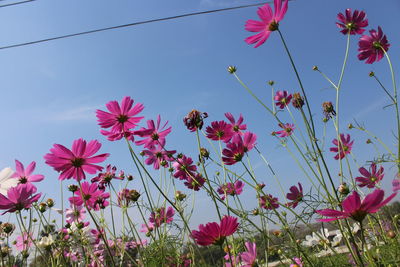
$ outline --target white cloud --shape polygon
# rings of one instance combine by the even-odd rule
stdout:
[[[67,121],[88,120],[93,120],[95,117],[95,113],[96,109],[100,108],[100,106],[77,106],[79,107],[75,107],[65,110],[63,110],[59,112],[49,116],[48,119],[54,121]]]

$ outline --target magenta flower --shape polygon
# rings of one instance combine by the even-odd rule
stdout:
[[[119,180],[123,180],[123,176],[123,172],[121,172],[122,175],[116,175],[116,172],[117,168],[108,164],[106,167],[106,171],[98,174],[97,176],[91,179],[91,182],[98,182],[99,189],[104,190],[106,186],[109,186],[112,180],[115,179]]]
[[[33,237],[31,236],[34,234],[30,233],[29,232],[29,236],[25,231],[22,235],[18,236],[17,236],[16,240],[16,244],[15,245],[17,250],[20,251],[26,251],[31,247],[33,243],[32,241]]]
[[[277,125],[283,129],[283,130],[278,131],[274,132],[276,134],[283,138],[283,137],[287,137],[291,135],[293,132],[295,128],[294,124],[287,123],[285,124],[280,123]]]
[[[170,223],[173,221],[173,217],[175,213],[174,209],[172,207],[168,207],[167,211],[166,212],[164,207],[162,207],[152,212],[150,216],[149,221],[154,227],[158,227],[162,225],[164,223]]]
[[[348,134],[345,136],[344,134],[340,134],[340,147],[338,143],[339,143],[337,139],[335,138],[332,142],[335,146],[336,147],[331,147],[330,150],[332,152],[338,152],[338,154],[333,158],[337,159],[335,160],[342,159],[346,156],[344,155],[350,154],[354,140],[352,141],[350,141],[350,135]]]
[[[279,208],[278,198],[274,197],[270,194],[262,196],[261,196],[259,200],[261,207],[265,209],[271,210]]]
[[[200,173],[196,173],[196,175],[194,176],[189,176],[184,184],[185,185],[190,189],[192,189],[195,191],[199,191],[200,189],[204,184],[206,180],[203,177]]]
[[[245,184],[239,180],[234,183],[227,183],[220,186],[217,190],[217,192],[221,195],[221,199],[224,200],[225,198],[225,196],[229,195],[231,196],[240,195],[242,192]]]
[[[88,143],[81,138],[74,141],[72,147],[72,151],[60,144],[54,144],[53,148],[51,148],[49,153],[44,156],[45,163],[53,167],[57,172],[61,172],[58,180],[63,180],[73,178],[78,181],[86,178],[85,172],[90,174],[94,174],[98,171],[102,171],[103,167],[93,164],[103,162],[109,155],[108,153],[92,156],[101,148],[101,144],[97,140],[93,140]]]
[[[318,221],[326,222],[331,221],[348,218],[351,218],[361,223],[366,216],[371,213],[376,213],[380,208],[384,206],[392,200],[396,195],[396,193],[391,194],[389,197],[384,200],[384,191],[380,189],[376,189],[371,193],[369,194],[361,201],[359,194],[355,191],[344,200],[341,205],[344,211],[331,210],[333,209],[316,210],[317,213],[323,216],[330,217],[332,218],[320,219]]]
[[[74,222],[81,222],[84,220],[86,211],[82,206],[75,206],[70,209],[66,209],[66,222],[70,224],[71,224]]]
[[[103,130],[99,131],[104,135],[107,136],[108,140],[112,141],[119,140],[124,137],[126,137],[132,140],[133,138],[131,129],[137,126],[137,125],[143,117],[134,117],[144,109],[143,105],[139,103],[132,108],[134,100],[127,96],[125,96],[121,102],[121,107],[117,101],[111,101],[106,104],[107,109],[111,112],[107,112],[100,110],[96,110],[96,114],[100,127],[106,129],[111,127],[110,131]]]
[[[164,168],[169,167],[167,163],[172,161],[174,160],[173,155],[177,152],[174,150],[167,151],[160,147],[155,147],[155,148],[148,150],[143,150],[142,153],[148,158],[145,160],[145,164],[149,165],[153,164],[154,169],[158,170],[162,165]]]
[[[390,45],[386,37],[383,33],[382,29],[378,25],[378,32],[375,30],[370,30],[370,35],[364,35],[360,38],[359,43],[359,47],[358,52],[359,50],[358,59],[363,60],[367,59],[365,63],[370,64],[374,63],[376,61],[380,61],[384,55],[384,51],[388,51]]]
[[[99,210],[104,208],[109,205],[109,202],[105,200],[110,197],[110,194],[99,189],[97,183],[90,184],[86,181],[81,184],[81,188],[74,192],[74,196],[69,198],[71,205],[80,206],[85,205],[89,209]]]
[[[275,105],[277,106],[281,109],[283,109],[288,105],[289,105],[292,98],[292,96],[290,93],[289,95],[287,91],[277,91],[274,97],[275,102],[276,100]]]
[[[254,148],[257,137],[256,135],[250,132],[246,132],[243,136],[237,135],[234,136],[231,141],[227,144],[225,150],[224,148],[222,152],[223,156],[222,158],[225,164],[230,165],[232,165],[236,163],[241,161],[245,153],[249,151],[253,148]]]
[[[376,185],[378,183],[383,179],[384,175],[384,168],[381,166],[378,171],[375,163],[372,163],[370,167],[370,171],[368,171],[363,167],[359,168],[359,171],[363,177],[356,177],[355,179],[358,183],[358,187],[363,187],[374,188]]]
[[[142,224],[141,229],[138,231],[145,233],[146,235],[153,231],[154,229],[154,225],[152,223],[148,223],[146,224]]]
[[[29,209],[33,203],[37,201],[41,197],[41,193],[33,195],[37,191],[36,187],[29,183],[27,184],[19,184],[18,186],[10,188],[7,192],[7,197],[1,194],[0,195],[0,210],[7,210],[1,214],[4,214],[10,211],[10,213],[24,209]]]
[[[19,161],[15,159],[16,167],[16,172],[10,177],[19,179],[19,184],[23,184],[42,181],[44,178],[44,176],[39,174],[33,175],[32,174],[36,166],[36,162],[31,162],[26,169],[25,169],[23,164]]]
[[[156,147],[157,146],[164,147],[166,142],[165,138],[171,131],[171,127],[166,128],[168,121],[166,121],[161,127],[161,119],[160,115],[158,115],[157,120],[157,124],[155,124],[154,120],[148,120],[147,123],[148,128],[143,128],[143,127],[139,130],[133,132],[134,135],[137,135],[143,138],[146,137],[146,138],[135,142],[136,145],[144,145],[144,149],[145,148],[151,149]]]
[[[240,253],[240,257],[242,261],[242,267],[251,267],[256,266],[257,256],[257,254],[256,243],[252,242],[245,242],[245,246],[247,251],[245,252]]]
[[[292,259],[295,263],[290,265],[290,267],[303,267],[303,265],[302,258],[300,258],[296,257]]]
[[[289,193],[286,195],[287,199],[291,200],[292,202],[287,203],[287,206],[294,208],[297,206],[300,201],[302,201],[303,197],[303,189],[301,183],[298,183],[298,188],[295,186],[290,187],[290,193]]]
[[[207,138],[217,141],[220,140],[227,142],[231,139],[234,133],[231,126],[224,121],[213,121],[212,123],[211,121],[211,126],[206,127]]]
[[[247,128],[246,124],[243,124],[243,119],[244,121],[242,114],[240,114],[239,119],[236,121],[232,114],[228,112],[224,114],[227,119],[228,119],[230,123],[229,125],[231,126],[234,133],[235,134],[243,135],[243,132],[241,132],[247,129]]]
[[[355,10],[353,14],[352,15],[352,11],[349,7],[345,12],[345,15],[341,13],[337,14],[337,19],[340,21],[335,24],[342,30],[340,31],[344,34],[348,34],[348,33],[352,35],[358,34],[362,34],[366,30],[362,28],[364,28],[368,26],[368,19],[365,19],[366,15],[364,11],[361,11]]]
[[[282,0],[274,0],[274,8],[275,12],[273,13],[271,8],[269,4],[266,4],[258,9],[257,13],[261,21],[251,20],[247,20],[245,27],[246,30],[252,32],[259,32],[258,34],[248,37],[245,40],[246,43],[251,44],[255,44],[254,48],[256,48],[263,44],[269,37],[272,31],[278,30],[279,22],[283,19],[288,8],[288,0],[284,1],[283,6],[282,5]]]
[[[179,178],[181,180],[187,180],[190,176],[193,177],[195,176],[195,172],[197,171],[197,167],[193,164],[193,160],[189,157],[184,156],[183,154],[182,158],[178,158],[173,164],[175,171],[173,175],[175,178]]]
[[[239,225],[237,218],[230,216],[224,216],[219,224],[216,222],[207,223],[206,225],[200,224],[199,227],[199,231],[195,230],[192,231],[192,237],[195,239],[196,243],[202,246],[207,246],[212,244],[219,245],[223,244],[226,237],[232,235],[237,229]]]

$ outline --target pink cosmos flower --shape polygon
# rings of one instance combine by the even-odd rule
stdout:
[[[290,93],[289,95],[287,91],[277,91],[274,97],[275,102],[276,100],[275,105],[277,106],[281,109],[283,109],[288,105],[289,105],[292,98],[292,96]]]
[[[286,195],[287,199],[292,200],[292,202],[287,203],[287,206],[294,208],[297,206],[300,201],[302,201],[303,197],[303,189],[301,183],[298,183],[298,188],[295,186],[290,187],[290,193],[289,193]]]
[[[400,190],[400,180],[398,179],[394,179],[392,182],[392,188],[394,192],[396,192]]]
[[[66,222],[70,224],[71,224],[74,222],[81,222],[84,220],[86,211],[82,206],[74,206],[76,207],[71,207],[71,209],[66,209]]]
[[[245,29],[251,32],[259,32],[258,34],[248,37],[245,40],[246,43],[251,44],[255,44],[254,48],[256,48],[263,44],[269,37],[272,31],[278,30],[279,22],[283,19],[288,8],[288,0],[284,1],[283,6],[282,5],[282,0],[274,0],[274,8],[275,12],[273,13],[271,8],[269,4],[266,4],[258,9],[257,13],[261,21],[249,20],[246,22]]]
[[[146,139],[143,139],[135,142],[136,145],[144,145],[144,149],[145,148],[151,149],[156,147],[157,146],[164,147],[166,142],[165,138],[171,131],[171,127],[166,128],[168,121],[166,121],[161,127],[161,118],[159,114],[157,118],[157,123],[155,124],[154,120],[148,120],[147,123],[148,128],[143,127],[139,130],[133,132],[133,134],[141,137]]]
[[[143,150],[142,153],[148,158],[145,160],[145,164],[149,165],[153,164],[154,169],[158,170],[162,165],[164,168],[168,167],[167,161],[168,162],[170,162],[174,160],[173,154],[175,154],[177,150],[171,150],[169,151],[165,150],[161,147],[155,147],[155,148],[148,150]]]
[[[256,266],[257,256],[257,254],[256,243],[252,242],[245,242],[245,245],[247,252],[244,252],[240,253],[240,257],[242,261],[242,267],[251,267]]]
[[[376,189],[371,193],[369,194],[361,201],[359,194],[355,191],[344,200],[341,205],[344,211],[331,210],[333,209],[316,210],[317,213],[323,216],[330,217],[332,218],[321,219],[317,220],[320,221],[327,222],[347,218],[351,218],[361,223],[366,216],[371,213],[376,213],[380,208],[384,206],[388,203],[395,197],[397,193],[394,193],[384,200],[384,191],[380,189]]]
[[[262,196],[261,196],[259,200],[260,204],[262,208],[270,210],[279,208],[278,198],[274,197],[270,194]]]
[[[158,227],[162,225],[164,223],[170,223],[173,221],[173,217],[175,213],[174,209],[172,207],[168,207],[167,211],[166,212],[164,207],[162,207],[152,212],[150,216],[149,221],[154,227]]]
[[[16,172],[10,177],[19,179],[19,184],[23,184],[27,183],[38,182],[42,181],[44,178],[44,176],[39,174],[33,175],[32,174],[36,166],[36,162],[31,162],[26,169],[25,169],[23,164],[19,161],[15,159],[16,167]]]
[[[247,128],[246,124],[243,124],[243,119],[244,121],[242,114],[240,114],[239,119],[236,121],[232,114],[228,112],[224,114],[227,119],[228,119],[230,123],[229,125],[231,126],[234,133],[235,134],[243,135],[243,132],[241,132],[247,129]]]
[[[203,186],[206,180],[203,177],[200,173],[196,173],[196,174],[194,177],[190,176],[187,178],[185,183],[183,184],[186,185],[189,189],[193,189],[195,191],[199,191],[202,186]]]
[[[296,257],[292,259],[295,263],[296,264],[291,264],[290,267],[303,267],[303,265],[302,258],[301,258]]]
[[[111,101],[106,104],[106,106],[109,112],[107,112],[100,110],[96,110],[96,115],[100,126],[105,129],[111,127],[110,131],[100,130],[103,135],[107,136],[108,140],[112,141],[119,140],[124,137],[126,137],[133,140],[132,129],[137,126],[137,125],[144,117],[134,117],[144,109],[143,105],[139,103],[132,108],[134,100],[127,96],[122,99],[121,107],[117,101]]]
[[[364,28],[368,26],[368,19],[365,19],[366,15],[364,11],[361,11],[355,10],[353,14],[352,15],[352,11],[349,7],[345,12],[345,15],[341,13],[337,14],[337,19],[340,21],[335,24],[341,29],[342,34],[346,34],[350,33],[352,35],[358,34],[362,34],[366,30],[362,28]]]
[[[283,137],[287,137],[291,135],[292,135],[293,132],[295,128],[294,124],[287,123],[285,124],[280,123],[277,125],[283,129],[283,130],[278,131],[274,132],[276,134],[283,138]]]
[[[99,189],[104,190],[106,186],[109,186],[113,178],[114,179],[122,180],[124,179],[123,176],[123,172],[121,172],[122,175],[118,175],[117,177],[116,172],[117,168],[108,164],[106,167],[106,171],[98,174],[97,176],[91,179],[91,182],[98,182]]]
[[[378,27],[378,32],[375,30],[370,30],[370,35],[364,35],[360,38],[359,43],[359,47],[358,52],[359,50],[358,59],[363,60],[367,59],[365,63],[370,64],[374,63],[376,61],[380,61],[384,55],[384,51],[388,51],[390,45],[386,37],[383,33],[381,27]]]
[[[234,196],[236,195],[240,195],[242,192],[245,184],[239,180],[234,183],[227,183],[220,186],[217,190],[217,192],[221,195],[221,199],[224,200],[226,195]]]
[[[142,224],[141,229],[138,231],[145,233],[146,235],[150,233],[150,232],[154,230],[154,224],[149,222],[149,223],[146,224]]]
[[[29,209],[33,203],[37,201],[41,197],[41,193],[33,195],[37,191],[36,187],[29,183],[27,184],[19,184],[18,186],[10,188],[7,192],[7,197],[1,194],[0,195],[0,210],[7,210],[1,214],[4,214],[10,211],[10,213],[24,209]]]
[[[197,170],[197,166],[193,164],[193,160],[189,157],[186,157],[184,154],[182,157],[177,159],[173,164],[175,171],[173,175],[175,178],[179,178],[181,180],[187,180],[190,176],[194,177]]]
[[[352,141],[350,141],[350,135],[348,134],[345,136],[344,134],[340,134],[340,141],[341,139],[340,146],[340,150],[339,147],[338,140],[335,138],[332,142],[335,146],[336,147],[331,147],[330,150],[332,152],[340,152],[334,157],[336,160],[341,159],[342,159],[346,156],[344,155],[350,154],[354,140]]]
[[[109,193],[99,189],[97,183],[90,184],[86,181],[81,184],[81,188],[74,192],[74,196],[69,198],[71,205],[82,206],[86,203],[87,208],[90,209],[99,210],[104,208],[109,205],[109,202],[105,200],[110,197]]]
[[[250,132],[246,132],[243,136],[237,135],[234,136],[231,141],[227,144],[225,150],[224,148],[222,152],[223,156],[222,158],[225,164],[230,165],[232,165],[236,163],[241,161],[245,153],[249,151],[253,148],[254,148],[257,137],[256,135]]]
[[[200,224],[199,227],[199,231],[195,230],[192,231],[192,237],[195,239],[196,243],[202,246],[207,246],[212,244],[219,245],[223,244],[226,237],[232,235],[237,229],[239,225],[237,218],[230,216],[224,216],[219,224],[216,222],[207,223],[206,225]]]
[[[33,237],[31,236],[34,234],[30,233],[29,234],[29,235],[25,232],[24,231],[23,235],[17,236],[16,240],[16,244],[15,245],[17,250],[20,251],[26,251],[31,247],[33,243],[32,241]]]
[[[85,172],[90,174],[94,174],[98,171],[102,171],[103,167],[93,164],[102,162],[110,155],[107,153],[94,156],[95,153],[101,148],[101,144],[97,140],[93,140],[88,143],[81,138],[74,141],[72,147],[72,151],[65,147],[59,144],[55,144],[50,150],[51,153],[46,154],[44,157],[46,163],[54,168],[57,172],[61,172],[58,180],[63,180],[73,178],[78,181],[86,178]]]
[[[384,169],[382,165],[377,171],[377,167],[375,163],[372,163],[370,167],[370,171],[368,171],[363,167],[359,168],[359,171],[363,177],[356,177],[355,179],[358,183],[358,187],[363,187],[374,188],[376,185],[378,183],[383,179],[384,175]]]
[[[231,126],[224,121],[213,121],[212,123],[211,121],[211,126],[206,127],[207,138],[217,141],[220,140],[227,142],[231,139],[234,133]]]

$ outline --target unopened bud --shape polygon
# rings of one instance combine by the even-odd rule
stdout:
[[[370,77],[374,77],[375,75],[373,71],[370,71],[369,74]]]
[[[268,84],[271,86],[275,85],[274,84],[274,82],[275,81],[272,80],[268,81]]]
[[[230,66],[227,68],[228,72],[232,74],[236,72],[237,68],[234,66]]]
[[[50,198],[48,199],[47,199],[46,203],[49,208],[50,208],[54,206],[54,200]]]
[[[68,190],[74,193],[75,192],[79,189],[77,185],[72,185],[74,184],[68,186]]]
[[[314,65],[312,68],[313,71],[318,71],[318,69],[319,71],[318,66]]]
[[[346,183],[344,183],[339,186],[338,191],[340,194],[345,195],[349,194],[349,189]]]
[[[175,197],[178,201],[182,201],[186,198],[186,194],[185,194],[180,191],[176,191],[175,193]]]

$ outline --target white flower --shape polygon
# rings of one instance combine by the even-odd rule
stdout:
[[[335,233],[335,235],[331,243],[334,247],[339,245],[343,237],[343,235],[340,230],[337,230]]]
[[[7,167],[0,171],[0,194],[7,196],[7,190],[18,185],[19,181],[18,179],[14,178],[10,178],[14,172],[11,168]]]
[[[360,223],[353,223],[353,227],[352,225],[351,230],[353,234],[357,234],[361,229],[360,225],[358,224]]]
[[[301,245],[308,247],[313,247],[317,245],[318,245],[319,241],[319,237],[317,236],[315,232],[313,232],[312,235],[306,235],[305,239],[307,239],[301,243],[303,244]]]
[[[49,236],[43,236],[39,242],[37,244],[39,247],[44,248],[51,246],[54,242],[54,241],[52,237],[52,235],[47,235]]]

